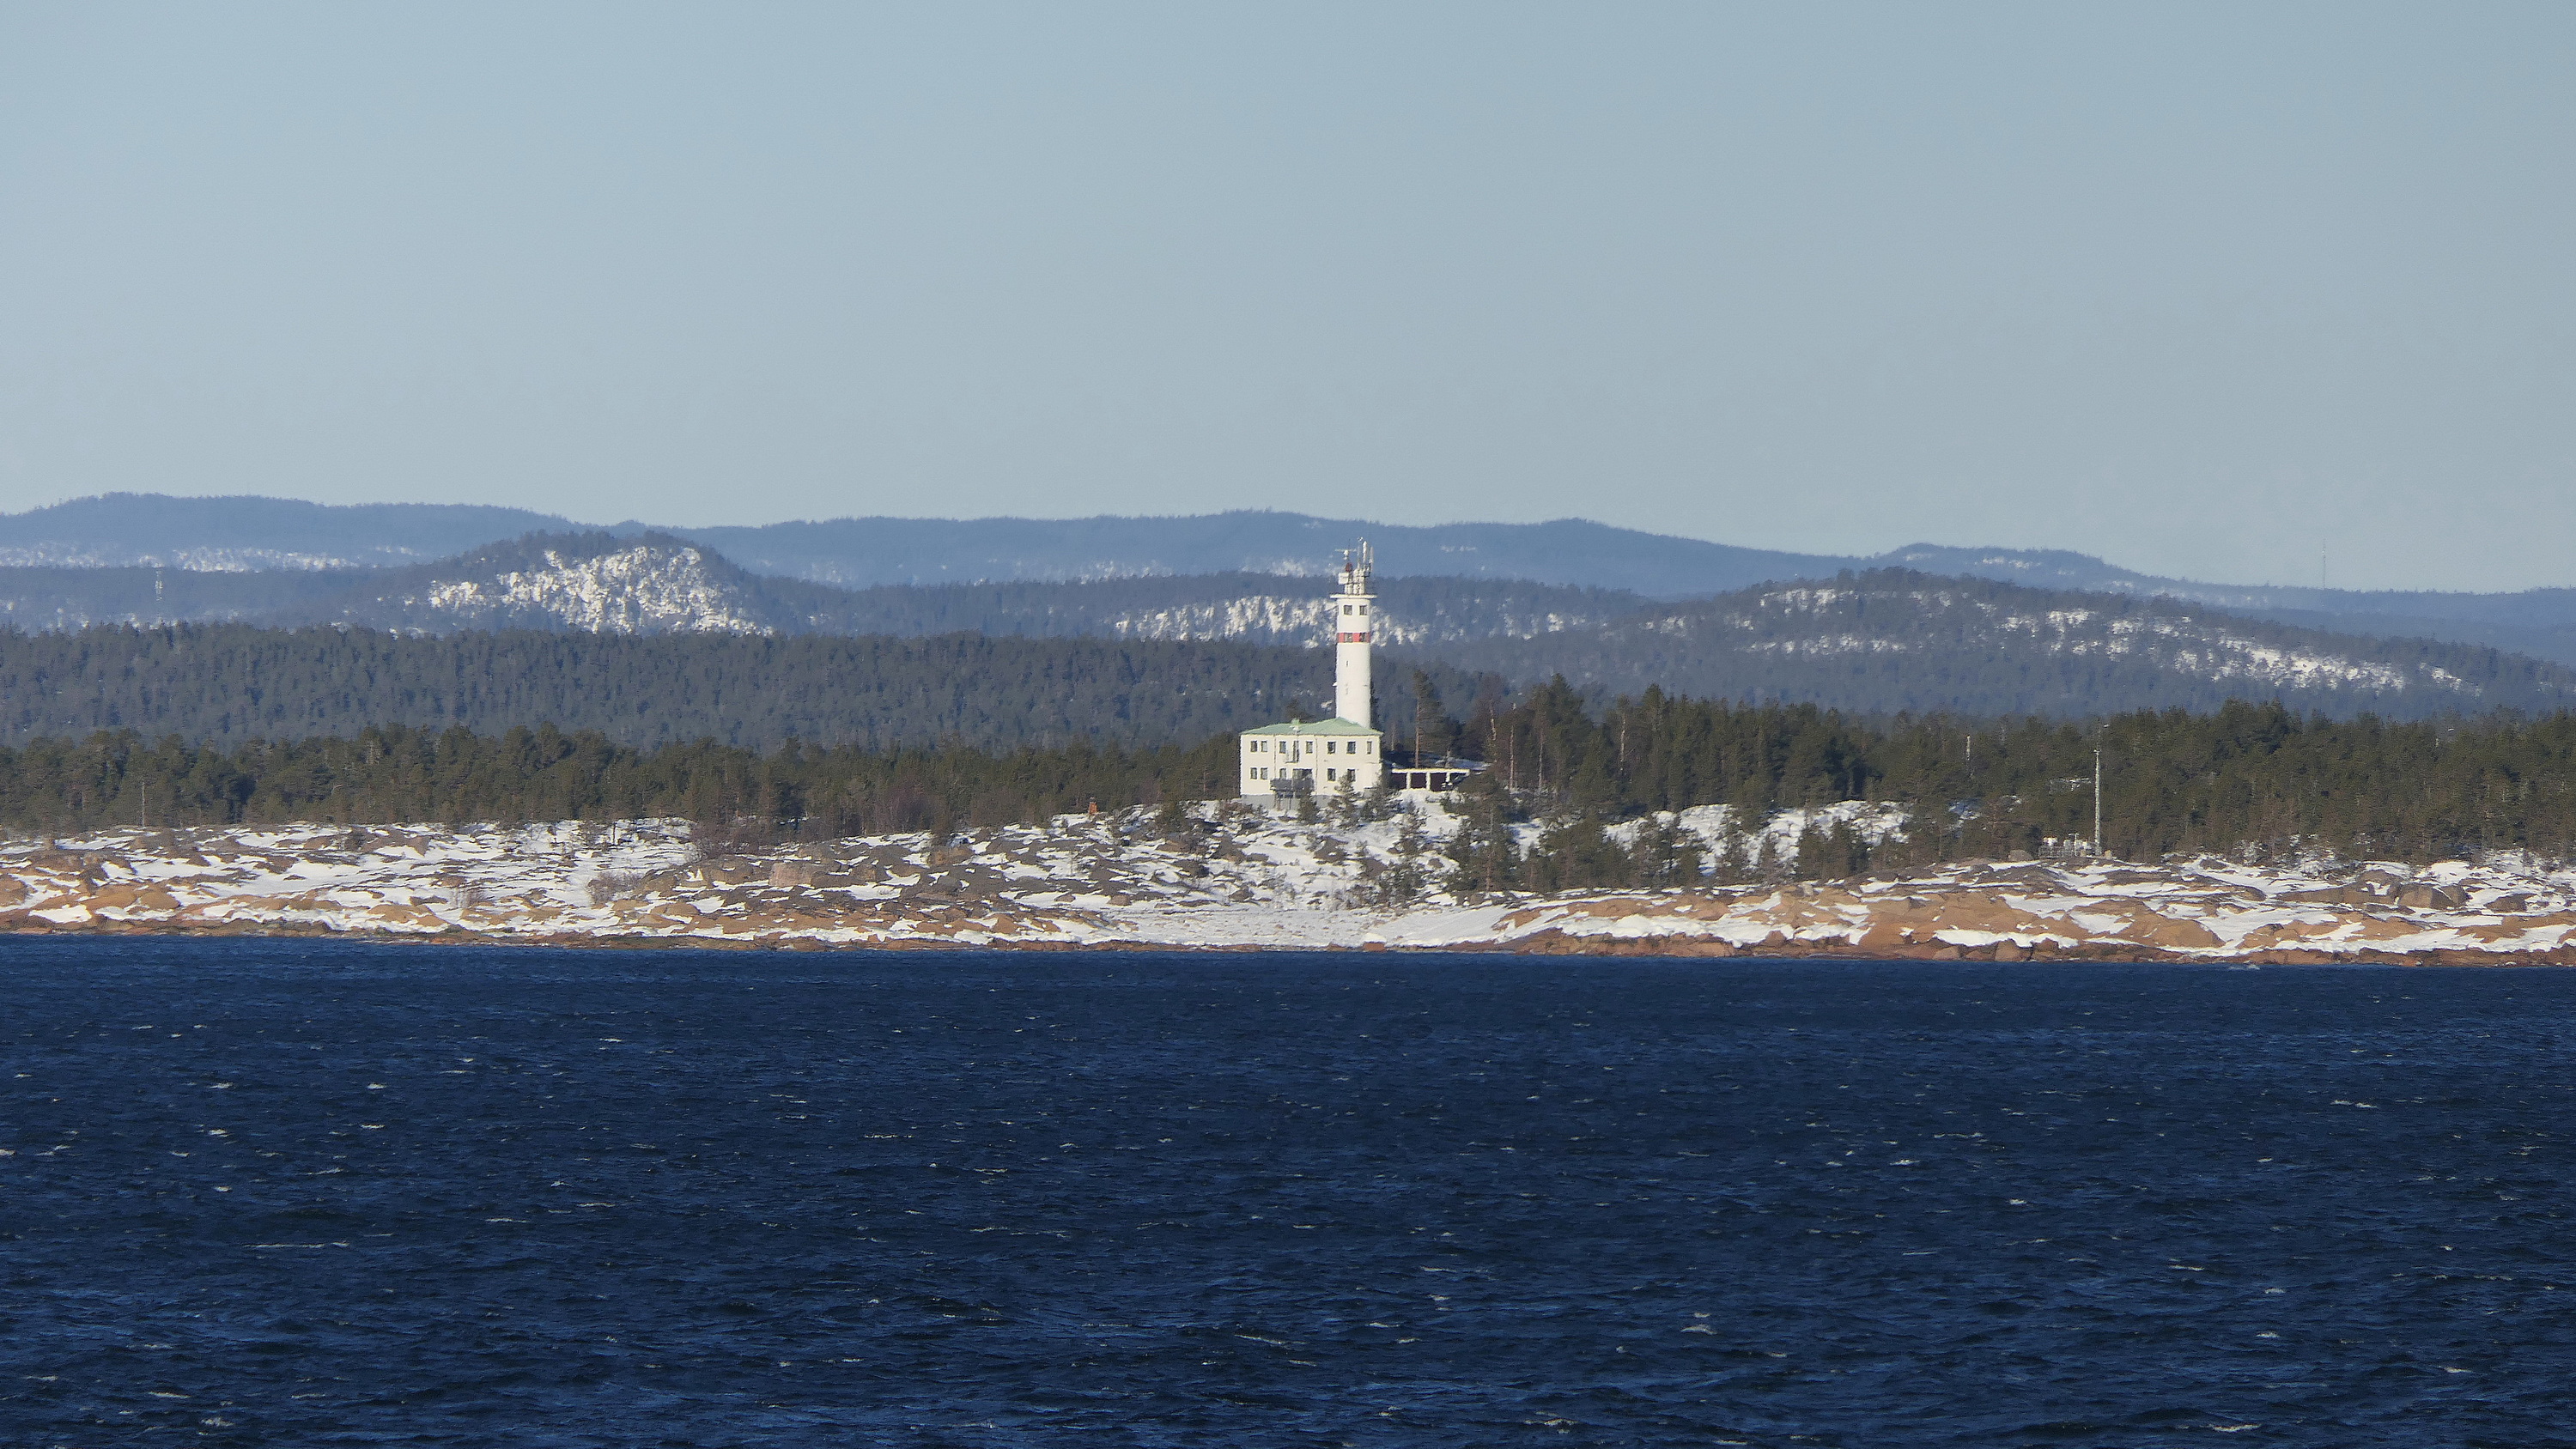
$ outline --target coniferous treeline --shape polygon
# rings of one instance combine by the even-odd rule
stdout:
[[[2276,705],[2231,704],[2212,714],[2131,713],[2095,723],[1903,717],[1872,722],[1806,706],[1742,706],[1648,693],[1595,713],[1558,681],[1513,704],[1490,687],[1460,720],[1429,702],[1421,744],[1488,760],[1463,801],[1472,828],[1454,848],[1476,878],[1500,886],[1640,883],[1671,878],[1686,853],[1669,835],[1647,827],[1632,846],[1614,846],[1603,827],[1652,812],[1712,803],[1737,806],[1748,824],[1779,808],[1857,799],[1902,802],[1914,811],[1911,840],[1872,849],[1853,836],[1819,836],[1774,868],[1812,876],[2010,853],[2091,834],[2093,751],[2103,753],[2105,846],[2127,859],[2252,845],[2422,860],[2516,847],[2559,859],[2576,853],[2576,715],[2405,724],[2301,718]],[[874,750],[790,744],[767,753],[703,740],[646,750],[548,726],[493,735],[396,727],[286,743],[198,746],[121,731],[0,749],[0,823],[19,831],[58,831],[100,825],[687,817],[718,827],[811,837],[1032,819],[1071,810],[1234,795],[1236,755],[1230,731],[1188,746]],[[1535,815],[1554,821],[1543,848],[1528,860],[1498,845],[1506,824]]]
[[[1702,804],[1732,804],[1756,818],[1778,808],[1856,799],[1902,802],[1915,811],[1910,842],[1880,850],[1876,865],[1902,866],[1958,857],[1998,857],[2092,834],[2094,751],[2102,755],[2104,848],[2125,859],[2254,845],[2420,860],[2520,848],[2560,859],[2576,852],[2576,715],[2495,715],[2449,722],[2336,721],[2296,715],[2277,704],[2228,703],[2212,713],[2136,712],[2085,724],[2034,718],[1982,721],[1936,716],[1867,721],[1810,706],[1743,706],[1647,693],[1593,714],[1561,679],[1507,709],[1489,695],[1465,723],[1443,720],[1468,754],[1491,762],[1481,786],[1498,800],[1518,800],[1594,822]],[[1825,846],[1802,874],[1845,874],[1870,856],[1857,841]]]
[[[769,837],[824,837],[1039,819],[1057,813],[1217,795],[1231,784],[1235,757],[1231,734],[1186,747],[1076,746],[996,752],[953,746],[885,751],[788,745],[767,753],[702,740],[647,750],[545,726],[489,736],[465,730],[368,729],[357,736],[223,747],[191,745],[173,736],[153,744],[126,730],[0,749],[0,823],[16,831],[55,832],[106,825],[164,827],[295,822],[362,823],[690,818],[718,832]]]
[[[261,629],[241,624],[146,627],[103,626],[66,634],[0,633],[0,743],[121,729],[223,744],[359,733],[368,727],[465,728],[489,734],[546,724],[643,747],[709,738],[764,751],[801,738],[890,750],[956,740],[997,749],[1090,740],[1145,747],[1278,720],[1298,704],[1330,697],[1329,651],[1232,643],[998,638],[956,634],[920,638],[726,635],[642,636],[511,631],[424,638],[358,628]]]

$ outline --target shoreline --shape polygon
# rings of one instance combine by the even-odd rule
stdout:
[[[1845,942],[1800,942],[1742,947],[1712,939],[1587,937],[1551,931],[1504,941],[1465,941],[1441,944],[1369,942],[1307,944],[1197,943],[1142,939],[1078,941],[1008,939],[969,943],[931,935],[831,943],[808,936],[751,937],[659,935],[485,933],[457,929],[429,932],[338,928],[321,924],[103,921],[86,925],[26,924],[0,925],[0,940],[133,938],[331,940],[354,944],[618,951],[689,950],[726,952],[879,953],[1243,954],[1248,953],[1575,956],[1669,959],[1901,961],[2025,964],[2166,964],[2240,967],[2306,965],[2520,968],[2576,966],[2576,945],[2531,951],[2494,951],[2456,948],[2406,952],[2269,948],[2242,954],[2172,951],[2103,942],[2028,949],[1924,943],[1866,946]]]
[[[1671,885],[1487,894],[1450,891],[1456,868],[1427,844],[1421,817],[1322,824],[1221,808],[1175,823],[1139,813],[939,836],[915,833],[762,846],[701,842],[685,821],[633,821],[522,826],[288,826],[99,834],[0,844],[0,932],[26,936],[234,936],[596,948],[1164,951],[1379,951],[1782,959],[2289,964],[2576,965],[2576,870],[2511,857],[2430,865],[2323,861],[2258,864],[2207,855],[2156,862],[1967,860],[1838,880],[1725,883],[1706,875]]]

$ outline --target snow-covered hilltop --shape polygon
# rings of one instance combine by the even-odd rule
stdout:
[[[1442,648],[1446,662],[1532,680],[1553,673],[1610,693],[1638,694],[1650,686],[1697,698],[1803,698],[1845,709],[2036,713],[2075,717],[2145,708],[2214,711],[2228,701],[2279,699],[2295,709],[2416,719],[2447,711],[2557,710],[2576,699],[2576,677],[2560,666],[2417,640],[2339,635],[2159,597],[2033,588],[1883,569],[1835,580],[1785,583],[1645,609],[1611,624],[1536,634],[1522,640],[1477,639]]]
[[[979,830],[945,840],[918,833],[739,851],[699,842],[685,822],[565,823],[522,828],[304,827],[121,832],[0,847],[0,930],[315,932],[569,944],[660,943],[785,947],[1306,947],[1899,957],[2576,963],[2576,872],[2522,863],[2253,867],[2209,857],[2161,864],[1963,862],[1907,877],[1480,897],[1436,848],[1459,824],[1436,808],[1371,823],[1303,823],[1240,808],[1200,807],[1183,823],[1144,812]],[[1704,846],[1733,828],[1714,808],[1641,823]],[[1880,806],[1829,811],[1865,832],[1895,828]],[[1773,820],[1766,834],[1794,833],[1805,822]]]
[[[534,567],[504,571],[494,576],[435,583],[401,602],[465,624],[532,618],[579,631],[613,633],[773,633],[746,602],[742,586],[709,567],[706,555],[697,548],[640,543],[583,558],[548,548]]]

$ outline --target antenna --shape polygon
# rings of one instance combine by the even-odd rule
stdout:
[[[1373,552],[1368,542],[1363,538],[1355,548],[1341,550],[1341,582],[1346,592],[1363,592],[1373,573]]]

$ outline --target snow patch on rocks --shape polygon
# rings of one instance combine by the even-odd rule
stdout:
[[[1382,819],[1303,822],[1238,805],[1198,805],[1179,821],[1143,809],[938,835],[917,832],[754,847],[707,839],[683,820],[501,825],[297,826],[115,831],[0,844],[0,930],[316,932],[564,943],[657,942],[788,947],[1006,947],[1365,948],[2027,959],[2050,957],[2230,961],[2576,962],[2576,871],[2514,856],[2428,866],[2320,861],[2264,866],[2205,856],[2144,865],[2110,861],[1964,862],[1835,882],[1695,883],[1676,888],[1478,895],[1439,851],[1463,823],[1436,799]],[[1798,832],[1842,823],[1882,841],[1902,833],[1902,811],[1857,800],[1741,822],[1729,807],[1705,806],[1613,827],[1614,839],[1667,827],[1714,848],[1754,830],[1793,853]],[[1524,848],[1543,831],[1528,821],[1511,829]]]

